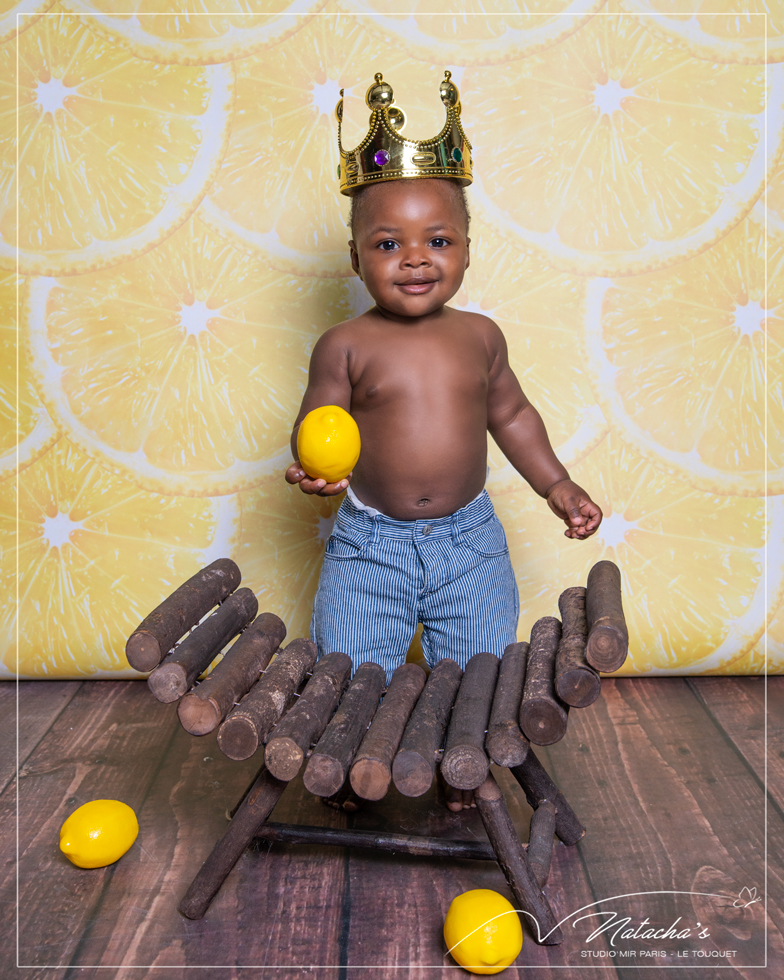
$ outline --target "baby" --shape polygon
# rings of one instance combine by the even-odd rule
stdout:
[[[459,289],[469,262],[468,211],[462,186],[455,180],[442,177],[370,181],[353,192],[349,249],[353,268],[376,303],[367,313],[329,328],[316,344],[310,360],[309,380],[291,439],[295,458],[298,426],[307,413],[320,406],[336,404],[352,414],[361,432],[361,454],[352,475],[336,484],[309,477],[296,458],[285,479],[307,493],[329,496],[347,491],[326,548],[310,630],[321,655],[337,649],[350,655],[356,667],[369,659],[381,664],[389,676],[404,659],[418,624],[423,623],[422,646],[429,665],[449,656],[464,667],[471,656],[483,650],[499,655],[516,639],[519,599],[504,532],[485,489],[488,430],[513,466],[567,526],[565,536],[581,540],[596,532],[603,514],[586,492],[574,483],[552,450],[540,415],[527,399],[509,365],[504,334],[490,318],[446,306]],[[453,129],[462,136],[459,117]]]

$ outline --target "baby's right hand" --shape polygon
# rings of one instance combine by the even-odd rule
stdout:
[[[315,494],[323,496],[331,496],[344,492],[350,481],[351,473],[344,479],[335,483],[328,483],[323,478],[313,479],[306,474],[298,459],[286,470],[285,479],[290,484],[299,484],[301,491],[307,494]]]

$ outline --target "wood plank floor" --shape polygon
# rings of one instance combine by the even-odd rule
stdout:
[[[176,905],[226,825],[226,811],[240,799],[259,762],[233,763],[221,756],[214,737],[194,738],[180,728],[174,707],[155,703],[143,682],[49,682],[0,683],[0,824],[2,835],[0,977],[57,980],[104,978],[147,980],[314,977],[332,980],[469,976],[447,956],[440,930],[451,898],[469,888],[490,887],[512,898],[502,873],[495,863],[426,859],[341,848],[272,845],[246,851],[202,921],[185,920]],[[517,963],[503,977],[593,980],[682,980],[784,978],[784,678],[625,678],[603,683],[603,697],[587,710],[572,710],[567,738],[537,754],[587,826],[586,837],[574,848],[557,844],[546,894],[564,924],[561,946],[538,947],[528,933]],[[271,819],[278,821],[485,840],[476,810],[454,815],[445,808],[437,787],[416,801],[395,793],[355,814],[332,810],[306,792],[299,778],[288,786]],[[59,826],[74,808],[93,798],[121,798],[136,810],[140,825],[139,840],[121,861],[106,869],[77,870],[58,851]],[[520,789],[505,770],[496,771],[521,838],[525,839],[531,812]]]

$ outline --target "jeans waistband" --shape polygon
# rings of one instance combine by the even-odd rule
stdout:
[[[452,514],[443,517],[410,521],[400,521],[379,513],[372,517],[355,507],[348,498],[344,499],[338,511],[337,522],[348,530],[369,534],[375,541],[379,536],[400,539],[437,538],[451,536],[456,541],[461,532],[467,532],[483,524],[494,516],[493,504],[485,489],[481,494],[464,507]]]

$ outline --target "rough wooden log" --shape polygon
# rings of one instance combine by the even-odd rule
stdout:
[[[567,726],[567,708],[557,699],[554,686],[554,675],[555,659],[561,632],[561,623],[553,617],[543,617],[534,624],[531,634],[531,640],[527,663],[525,683],[519,718],[521,730],[531,743],[538,745],[548,745],[558,741],[564,736]]]
[[[230,558],[219,559],[202,569],[180,586],[147,616],[128,639],[126,646],[126,656],[131,667],[144,673],[154,669],[182,636],[197,623],[216,605],[221,602],[239,586],[241,579],[240,570]]]
[[[508,767],[521,764],[530,746],[519,727],[519,714],[525,678],[527,656],[529,648],[527,641],[508,645],[501,660],[485,744],[485,748],[492,761],[498,765]]]
[[[247,627],[204,681],[192,691],[184,695],[178,705],[178,716],[184,729],[194,735],[204,735],[214,730],[223,720],[233,707],[254,685],[285,637],[286,629],[281,619],[268,611],[259,616]]]
[[[293,641],[282,651],[242,701],[233,708],[219,730],[217,740],[221,752],[232,760],[241,761],[251,757],[278,721],[308,672],[313,669],[318,653],[316,644],[309,640],[301,638]]]
[[[238,808],[226,832],[216,845],[192,882],[179,906],[179,912],[191,919],[197,919],[203,916],[226,878],[256,833],[272,811],[286,787],[287,782],[277,780],[263,766],[252,787]]]
[[[576,707],[586,707],[598,698],[601,688],[599,675],[588,663],[585,657],[585,651],[587,640],[587,625],[585,609],[586,588],[581,587],[572,587],[564,591],[559,598],[559,606],[562,622],[562,631],[555,662],[555,690],[559,698],[567,704]]]
[[[338,791],[346,779],[349,767],[377,709],[386,678],[385,670],[377,663],[367,662],[359,666],[336,712],[316,746],[303,775],[303,783],[310,792],[318,796],[327,797]]]
[[[599,562],[591,568],[587,579],[586,612],[588,635],[586,650],[586,660],[598,671],[611,672],[620,668],[625,661],[628,651],[628,632],[622,606],[620,571],[614,563],[606,560]]]
[[[553,850],[556,816],[556,808],[553,802],[549,800],[542,800],[534,812],[531,819],[527,855],[529,865],[540,886],[544,887],[548,880]]]
[[[228,597],[213,615],[198,626],[149,676],[147,682],[152,693],[160,702],[169,703],[177,700],[190,689],[198,677],[216,657],[227,643],[255,617],[258,610],[258,603],[253,591],[243,587]]]
[[[573,845],[585,835],[585,829],[563,795],[545,770],[532,750],[529,751],[523,763],[509,770],[524,791],[529,805],[536,810],[541,800],[551,800],[556,808],[556,834],[564,844]]]
[[[322,657],[315,665],[312,676],[294,706],[286,713],[273,731],[265,746],[265,762],[270,772],[280,779],[289,780],[295,777],[299,771],[310,744],[321,736],[337,705],[350,677],[352,666],[351,658],[340,652],[333,652]]]
[[[395,670],[388,689],[356,754],[350,773],[350,781],[355,793],[364,800],[379,800],[385,796],[392,778],[392,763],[408,720],[424,687],[426,679],[425,671],[415,663],[404,663]]]
[[[524,851],[515,830],[501,791],[493,776],[489,774],[484,783],[474,791],[476,804],[491,844],[509,885],[520,908],[536,921],[526,920],[535,941],[542,945],[553,945],[561,943],[563,938],[555,916],[529,865]]]
[[[496,861],[495,853],[489,843],[483,841],[451,840],[430,837],[407,835],[377,831],[367,831],[265,822],[256,833],[256,840],[286,844],[309,844],[370,849],[426,857]]]
[[[432,783],[435,772],[436,754],[442,745],[451,709],[460,684],[462,670],[456,662],[449,658],[443,658],[433,669],[406,727],[392,767],[393,780],[397,789],[405,796],[418,797],[425,793]]]
[[[492,705],[500,659],[492,653],[480,652],[469,659],[464,672],[449,722],[444,754],[441,764],[441,774],[449,785],[456,789],[471,790],[481,785],[488,776],[490,762],[484,748],[486,733]]]

